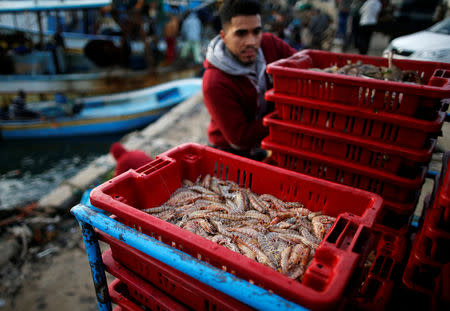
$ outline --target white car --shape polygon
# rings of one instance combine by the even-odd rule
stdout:
[[[450,16],[440,22],[425,30],[408,35],[399,37],[393,40],[383,52],[383,57],[388,57],[390,52],[393,52],[393,57],[398,58],[420,60],[450,63]]]

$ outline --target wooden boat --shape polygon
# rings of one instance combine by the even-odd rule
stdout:
[[[196,76],[200,71],[202,67],[198,65],[182,67],[163,67],[152,70],[142,70],[136,71],[125,69],[104,70],[96,72],[49,75],[0,75],[0,95],[7,97],[15,96],[19,90],[24,90],[29,94],[51,94],[58,92],[69,94],[81,94],[88,95],[109,94],[114,92],[127,91],[138,88],[142,88],[178,79],[190,78]]]
[[[81,32],[62,32],[66,45],[64,54],[66,72],[59,74],[54,63],[55,56],[51,51],[37,50],[27,54],[12,54],[11,58],[14,65],[14,73],[0,74],[0,106],[8,104],[12,96],[16,95],[19,90],[25,90],[28,95],[41,95],[41,100],[56,92],[81,96],[105,94],[127,91],[150,86],[176,79],[190,78],[198,74],[202,68],[198,65],[146,68],[143,43],[134,40],[131,45],[132,49],[129,68],[112,67],[108,68],[101,68],[97,66],[80,52],[88,41],[96,39],[111,40],[116,46],[121,41],[120,36],[102,36]],[[53,35],[55,30],[49,28],[49,18],[56,20],[56,12],[84,12],[88,10],[97,10],[111,3],[111,0],[41,0],[37,1],[0,1],[0,12],[3,17],[9,16],[9,26],[0,21],[0,28],[9,31],[19,30],[25,32],[27,38],[32,38],[35,43],[44,38]],[[36,26],[32,29],[21,29],[28,23],[18,23],[13,20],[20,17],[31,20],[36,14],[36,20],[42,20],[42,25]],[[199,8],[202,1],[194,1]],[[202,5],[212,2],[207,0]],[[188,4],[193,5],[192,0]],[[87,31],[86,28],[79,31]],[[42,11],[46,13],[41,16]]]
[[[22,139],[79,136],[108,134],[125,132],[144,127],[154,121],[171,108],[182,101],[190,97],[201,90],[201,78],[193,78],[174,81],[143,89],[110,95],[97,96],[81,98],[71,103],[42,102],[30,105],[30,109],[41,114],[41,119],[15,120],[0,120],[1,138],[6,139]]]

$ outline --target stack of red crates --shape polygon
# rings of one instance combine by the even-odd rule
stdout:
[[[404,271],[403,282],[408,288],[412,290],[428,296],[433,303],[433,309],[440,310],[448,309],[450,306],[450,290],[449,285],[450,269],[450,170],[448,165],[450,164],[450,153],[446,153],[444,159],[448,162],[443,164],[443,168],[435,197],[430,201],[430,206],[426,212],[424,221],[419,232],[415,235],[410,255]]]
[[[314,70],[335,66],[340,68],[349,63],[361,62],[379,67],[388,67],[388,59],[384,58],[337,53],[313,50],[304,50],[287,59],[283,59],[268,65],[267,72],[272,75],[274,88],[266,93],[266,99],[275,103],[275,112],[265,117],[264,122],[271,133],[262,141],[262,147],[272,152],[271,160],[275,165],[306,174],[377,193],[383,197],[385,204],[377,221],[401,234],[406,234],[416,206],[434,148],[446,115],[447,104],[442,100],[450,97],[450,64],[404,60],[394,60],[393,64],[401,70],[417,72],[424,84],[403,83],[337,74]]]
[[[408,243],[408,231],[437,139],[440,134],[448,104],[442,100],[450,97],[450,64],[401,60],[394,60],[394,65],[403,70],[417,71],[425,85],[402,83],[328,73],[309,69],[337,66],[341,67],[349,63],[361,62],[379,67],[388,67],[388,60],[384,58],[363,56],[311,50],[305,50],[291,57],[268,65],[267,72],[273,76],[274,88],[266,93],[266,99],[275,103],[275,112],[265,117],[263,122],[269,129],[269,136],[263,140],[262,147],[271,151],[271,163],[294,171],[377,193],[383,197],[384,205],[378,217],[375,236],[378,241],[374,250],[374,261],[366,263],[367,268],[361,271],[363,284],[352,300],[352,304],[356,309],[373,310],[385,309],[394,286],[401,282]]]
[[[377,251],[373,254],[377,269],[371,269],[372,277],[383,284],[390,272],[389,264],[382,264],[382,257],[396,257],[402,244],[401,240],[378,233],[374,235],[376,217],[381,209],[382,199],[376,194],[333,183],[237,156],[210,147],[193,144],[185,144],[160,155],[152,162],[136,170],[130,170],[93,189],[89,197],[93,205],[110,213],[118,221],[196,258],[273,292],[286,299],[312,310],[342,309],[348,301],[349,293],[358,293],[361,282],[361,273],[365,268],[369,254],[375,247]],[[314,258],[306,271],[302,282],[295,281],[276,271],[244,256],[142,211],[163,204],[185,179],[193,181],[207,174],[226,181],[230,180],[258,194],[268,193],[286,201],[300,201],[309,209],[337,217],[334,225],[316,250]],[[110,287],[113,302],[126,310],[136,310],[132,307],[171,310],[249,310],[250,307],[203,283],[163,263],[136,250],[124,243],[98,231],[99,238],[110,246],[110,250],[102,254],[106,270],[118,279]]]
[[[103,253],[103,261],[106,271],[113,275],[116,279],[112,282],[108,288],[112,303],[113,303],[119,306],[124,310],[136,311],[143,310],[168,310],[185,311],[190,310],[187,306],[181,303],[163,291],[151,284],[147,282],[139,276],[123,266],[113,259],[111,252],[111,249]]]

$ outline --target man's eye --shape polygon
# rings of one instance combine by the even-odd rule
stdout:
[[[235,32],[236,36],[241,37],[245,36],[247,33],[247,31],[245,30],[239,30]]]
[[[253,30],[253,32],[254,35],[259,35],[261,32],[262,31],[261,28],[260,28]]]

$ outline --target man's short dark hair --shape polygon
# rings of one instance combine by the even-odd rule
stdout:
[[[251,16],[252,15],[261,15],[261,6],[259,2],[254,0],[225,0],[221,7],[219,11],[220,18],[222,25],[222,27],[227,24],[230,23],[232,18],[236,16],[243,15]]]

